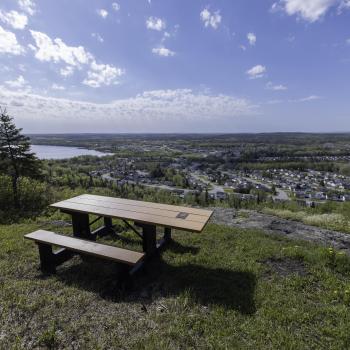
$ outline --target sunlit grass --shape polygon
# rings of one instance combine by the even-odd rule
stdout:
[[[67,234],[71,231],[71,227],[56,227],[42,218],[40,222],[0,227],[0,340],[0,349],[58,348],[63,349],[230,349],[236,348],[251,349],[345,349],[350,347],[349,327],[350,323],[350,260],[345,254],[303,242],[290,241],[278,236],[269,236],[257,231],[249,231],[210,224],[201,235],[178,231],[173,234],[174,241],[162,255],[161,260],[154,260],[142,274],[134,279],[134,285],[131,290],[121,290],[116,282],[114,265],[83,262],[77,257],[61,266],[55,276],[43,276],[38,269],[38,252],[34,243],[23,239],[23,235],[40,227]],[[123,246],[137,250],[141,248],[139,239],[129,231],[123,234],[128,240]],[[289,261],[305,270],[301,275],[290,266]],[[284,262],[283,274],[272,268]],[[120,245],[121,242],[105,238],[107,243]]]
[[[306,211],[293,211],[286,209],[281,209],[265,208],[261,211],[266,214],[273,215],[286,219],[299,221],[304,223],[304,224],[316,226],[327,229],[350,233],[350,223],[349,219],[342,214],[337,213],[333,213],[327,214],[328,213],[318,214],[311,214]]]

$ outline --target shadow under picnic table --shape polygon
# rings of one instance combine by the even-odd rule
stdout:
[[[200,250],[200,248],[199,247],[191,246],[184,245],[174,240],[172,240],[166,245],[165,249],[174,253],[179,254],[185,254],[189,253],[193,255],[196,255]]]
[[[190,294],[194,301],[206,306],[212,304],[222,306],[228,309],[233,309],[238,311],[243,314],[253,314],[256,310],[254,299],[255,295],[256,279],[255,275],[249,272],[219,268],[213,268],[205,266],[192,264],[188,264],[180,266],[173,266],[162,262],[162,270],[159,276],[164,289],[166,290],[166,294],[176,295],[186,290],[190,291]]]
[[[115,302],[126,301],[138,301],[146,305],[161,297],[176,296],[185,291],[189,291],[192,300],[204,306],[213,305],[223,306],[227,309],[236,310],[243,314],[254,314],[256,310],[254,299],[255,295],[256,279],[255,275],[249,272],[219,268],[211,268],[206,266],[190,264],[179,266],[171,265],[160,259],[154,259],[137,275],[132,278],[132,287],[126,290],[121,288],[116,279],[115,266],[103,262],[95,264],[81,262],[67,267],[62,267],[56,276],[63,282],[70,285],[97,293],[101,297]]]

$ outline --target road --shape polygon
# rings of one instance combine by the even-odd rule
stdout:
[[[223,186],[220,186],[214,183],[204,179],[196,174],[190,174],[193,178],[206,184],[212,188],[207,192],[211,195],[215,195],[219,192],[225,192]],[[150,184],[140,183],[140,185],[147,187],[155,188],[160,189],[172,191],[175,190],[182,190],[185,194],[193,192],[192,190],[181,188],[160,184]],[[273,198],[283,201],[287,201],[290,200],[288,194],[284,191],[278,188],[276,188],[277,195],[273,196]],[[250,178],[244,177],[244,179],[253,183],[262,185],[267,187],[271,190],[271,186],[260,181],[254,180]],[[108,173],[102,175],[102,178],[111,181],[117,182],[118,180],[112,177]],[[133,181],[128,181],[131,185],[132,183],[137,184]]]
[[[215,184],[216,183],[213,183],[208,180],[203,179],[203,178],[196,174],[191,174],[192,177],[198,181],[200,181],[212,187],[212,189],[207,191],[209,192],[207,193],[211,194],[216,195],[216,193],[221,192],[225,192],[223,187]]]
[[[273,198],[279,200],[283,201],[287,201],[290,200],[290,199],[287,193],[283,190],[279,188],[276,188],[277,195],[273,196]],[[254,180],[250,178],[246,177],[244,177],[244,179],[253,183],[258,184],[265,186],[270,189],[273,187],[270,185],[257,180]]]
[[[148,187],[166,190],[172,191],[175,190],[181,190],[186,194],[191,192],[195,192],[193,190],[176,187],[160,184],[154,184],[138,183],[138,184],[143,186]],[[116,183],[119,181],[108,174],[102,174],[101,177],[106,180],[112,181]],[[135,184],[137,183],[131,180],[127,180],[128,183],[131,184]]]

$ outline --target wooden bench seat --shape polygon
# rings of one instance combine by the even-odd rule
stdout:
[[[79,253],[113,261],[125,264],[132,267],[142,261],[145,255],[145,254],[95,242],[67,236],[62,235],[49,231],[39,230],[23,236],[27,239],[33,240],[38,243],[42,270],[45,272],[54,272],[57,265],[67,260],[74,254],[71,253]],[[55,253],[52,250],[52,245],[58,246],[64,248],[60,251]]]

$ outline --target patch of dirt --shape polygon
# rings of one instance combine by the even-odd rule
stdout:
[[[346,254],[350,255],[350,234],[329,230],[314,226],[306,225],[300,222],[284,219],[252,210],[237,210],[233,208],[225,208],[211,207],[214,212],[210,222],[245,229],[259,229],[268,234],[276,234],[293,239],[304,240],[319,244],[328,247],[332,246],[338,250],[344,251]]]
[[[290,258],[278,259],[274,258],[270,258],[268,259],[262,262],[262,263],[268,266],[270,271],[277,274],[278,275],[284,277],[294,274],[300,276],[304,276],[308,275],[307,267],[306,266],[302,260],[294,259]]]
[[[72,226],[72,224],[68,222],[61,220],[54,220],[52,221],[45,222],[47,223],[45,224],[49,224],[53,226],[60,227],[67,227]]]

